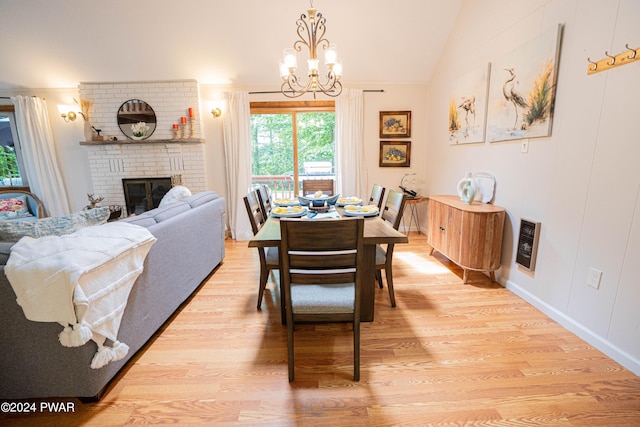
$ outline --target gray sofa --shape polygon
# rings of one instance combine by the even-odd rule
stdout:
[[[16,296],[4,273],[4,261],[0,267],[0,344],[0,399],[63,397],[77,397],[89,400],[99,399],[109,383],[125,365],[222,261],[225,253],[225,201],[212,191],[205,191],[191,196],[181,201],[121,220],[145,227],[157,238],[144,263],[144,270],[133,286],[122,320],[118,338],[131,348],[123,360],[112,362],[99,369],[91,369],[90,364],[97,347],[91,341],[80,347],[68,348],[60,345],[57,338],[62,326],[56,323],[40,323],[27,320],[16,300]]]

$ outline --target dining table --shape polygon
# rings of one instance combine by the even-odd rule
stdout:
[[[360,303],[361,307],[361,321],[370,322],[374,320],[376,257],[376,244],[389,244],[408,243],[408,237],[394,228],[386,221],[377,216],[364,216],[363,247],[363,260],[361,298]],[[248,246],[260,248],[271,247],[279,247],[281,243],[280,226],[280,218],[270,215],[259,231],[248,241]],[[300,217],[300,221],[324,221],[327,215],[319,214],[311,219],[308,215]],[[334,207],[332,217],[346,217],[343,207]],[[285,306],[281,304],[283,323]]]

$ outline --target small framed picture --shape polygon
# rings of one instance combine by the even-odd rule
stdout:
[[[411,111],[394,111],[396,112],[380,111],[380,132],[379,134],[380,138],[409,138],[411,135]]]
[[[410,167],[411,141],[380,141],[379,167]]]

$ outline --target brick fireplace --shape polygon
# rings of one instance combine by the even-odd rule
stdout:
[[[103,83],[82,83],[79,87],[80,97],[92,101],[93,105],[90,111],[90,120],[93,126],[102,130],[106,141],[84,141],[79,144],[86,146],[91,173],[94,194],[104,197],[103,205],[118,205],[125,206],[125,197],[122,180],[167,177],[177,176],[193,193],[206,190],[206,174],[204,162],[204,141],[201,137],[199,98],[199,87],[195,80],[163,82]],[[140,99],[150,104],[156,113],[157,123],[156,129],[149,140],[134,141],[126,138],[119,129],[116,118],[118,109],[122,103],[130,99]],[[194,138],[184,139],[173,139],[172,123],[180,123],[180,117],[186,116],[189,108],[195,111]],[[115,136],[118,140],[110,142],[109,138]]]

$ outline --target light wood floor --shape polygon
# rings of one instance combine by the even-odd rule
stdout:
[[[302,326],[296,333],[296,382],[287,381],[286,330],[280,323],[278,291],[269,283],[262,312],[255,309],[258,278],[257,253],[244,242],[227,241],[227,254],[223,264],[182,310],[128,366],[100,403],[83,404],[73,398],[55,400],[75,402],[76,412],[0,419],[0,425],[119,425],[135,423],[173,423],[181,425],[248,425],[387,426],[391,425],[480,426],[640,426],[640,379],[601,353],[480,273],[471,273],[468,286],[461,283],[461,271],[439,256],[426,256],[426,237],[412,232],[409,245],[396,245],[394,267],[397,307],[391,309],[386,288],[377,291],[375,321],[362,325],[361,382],[352,382],[351,334],[347,325]]]

